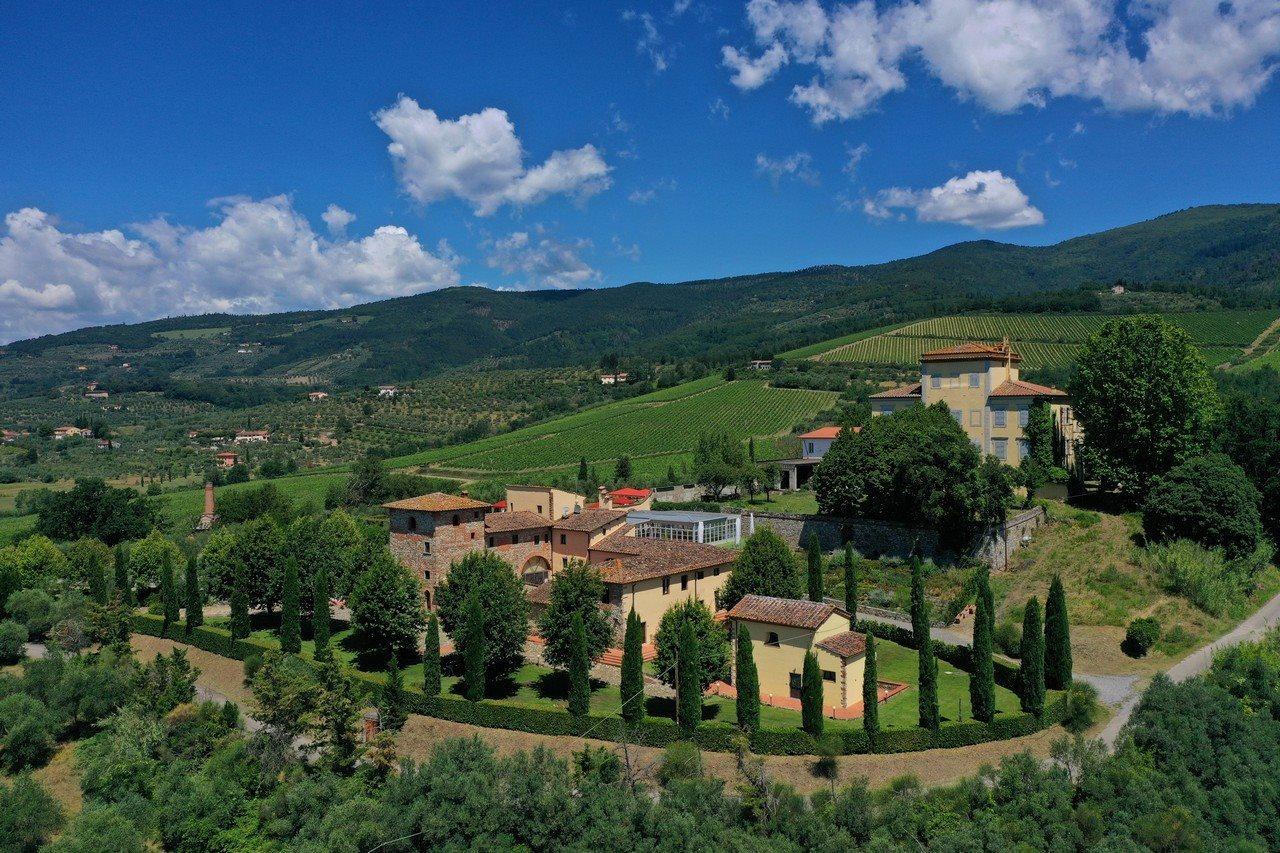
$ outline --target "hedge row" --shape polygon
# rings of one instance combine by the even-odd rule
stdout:
[[[538,734],[598,738],[660,748],[690,738],[704,751],[733,752],[742,733],[731,724],[712,722],[702,724],[687,738],[672,720],[648,718],[640,726],[624,728],[620,717],[575,717],[566,711],[532,708],[487,701],[473,703],[457,696],[424,696],[415,685],[406,685],[408,710],[421,715],[488,728],[514,730]],[[793,755],[818,754],[820,745],[839,754],[892,753],[958,747],[1030,735],[1063,720],[1066,702],[1051,703],[1041,720],[1027,714],[995,719],[990,725],[975,721],[945,726],[936,732],[918,728],[882,731],[873,750],[864,730],[833,731],[819,742],[800,729],[762,729],[750,734],[751,750],[758,754]],[[275,648],[252,640],[235,640],[224,630],[202,626],[188,633],[183,625],[172,625],[166,635],[162,617],[139,613],[133,617],[134,632],[150,636],[165,636],[214,654],[238,660]],[[910,631],[888,625],[867,622],[858,627],[900,644],[910,637]],[[938,657],[962,668],[969,660],[968,648],[935,643]],[[382,681],[357,669],[354,674],[365,696],[374,695]],[[997,662],[997,681],[1003,683],[1001,669],[1017,671]]]

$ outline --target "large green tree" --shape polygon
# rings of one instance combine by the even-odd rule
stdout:
[[[436,590],[436,605],[441,625],[450,636],[456,636],[465,623],[465,608],[467,600],[474,595],[482,604],[484,612],[485,648],[485,670],[490,680],[495,682],[510,678],[524,663],[524,646],[529,633],[529,610],[523,584],[507,562],[495,553],[475,551],[467,554],[451,566],[447,578]]]
[[[1062,691],[1071,685],[1073,678],[1073,664],[1068,613],[1065,592],[1060,575],[1055,574],[1051,583],[1045,606],[1045,627],[1044,666],[1046,687]]]
[[[278,525],[270,515],[249,521],[240,527],[228,553],[228,562],[236,578],[236,583],[248,598],[251,606],[272,611],[279,602],[281,597],[286,543],[284,536]]]
[[[188,558],[186,565],[185,590],[185,605],[186,627],[188,635],[203,624],[203,594],[198,571],[198,558],[193,555]]]
[[[436,615],[432,612],[428,617],[427,628],[424,643],[423,666],[423,693],[429,697],[437,697],[442,689],[442,678],[441,655],[439,625]]]
[[[702,651],[692,618],[679,621],[677,633],[677,650],[674,668],[677,697],[677,722],[686,733],[692,732],[702,721],[702,694],[705,686],[702,682],[703,663],[701,657]]]
[[[710,609],[699,599],[691,598],[670,607],[663,615],[655,638],[656,654],[654,665],[660,679],[672,687],[676,686],[680,636],[685,623],[691,626],[699,652],[700,663],[699,690],[704,690],[714,681],[729,678],[729,643],[726,629],[716,621]]]
[[[918,649],[922,646],[924,638],[929,636],[928,604],[924,589],[925,571],[924,566],[918,555],[913,553],[910,563],[910,596],[909,600],[913,639]]]
[[[643,643],[643,623],[633,608],[628,614],[624,638],[620,677],[620,691],[622,704],[621,715],[624,721],[630,725],[636,725],[644,719],[645,713]]]
[[[811,532],[806,541],[806,561],[808,594],[810,601],[822,603],[825,598],[822,549],[816,532]]]
[[[100,479],[87,478],[77,480],[72,489],[62,492],[49,492],[41,497],[34,507],[37,513],[36,532],[53,539],[72,540],[87,536],[96,538],[111,546],[127,540],[140,539],[160,523],[159,515],[149,501],[133,489],[112,487]]]
[[[758,672],[753,656],[751,637],[745,628],[739,626],[737,630],[735,666],[736,714],[738,726],[746,731],[754,731],[759,728],[761,706]]]
[[[984,565],[977,569],[974,580],[974,591],[976,604],[973,631],[972,658],[972,671],[969,684],[971,715],[979,721],[990,723],[996,711],[993,651],[994,639],[994,601],[991,589],[988,568]]]
[[[376,553],[370,566],[359,578],[349,600],[352,615],[351,624],[355,641],[375,655],[390,654],[408,655],[416,650],[418,636],[424,627],[425,617],[417,582],[387,549],[382,549]]]
[[[1040,606],[1037,598],[1033,597],[1028,601],[1024,612],[1023,631],[1021,646],[1021,663],[1019,675],[1021,706],[1024,711],[1039,716],[1043,713],[1045,697],[1044,638]]]
[[[1186,331],[1157,316],[1126,317],[1108,322],[1077,353],[1075,371],[1068,386],[1074,411],[1081,425],[1095,470],[1090,473],[1132,494],[1141,495],[1152,480],[1200,452],[1208,441],[1210,428],[1221,411],[1220,402],[1204,358]]]
[[[314,568],[310,593],[312,630],[314,647],[314,656],[316,660],[325,660],[331,656],[330,644],[331,636],[330,625],[331,619],[330,594],[330,583],[328,569],[323,565]]]
[[[299,585],[298,561],[292,556],[287,556],[285,560],[279,638],[282,651],[292,654],[298,654],[301,650],[301,591]]]
[[[454,633],[463,659],[463,681],[464,697],[473,702],[480,701],[484,696],[486,688],[486,660],[488,656],[485,613],[477,593],[472,591],[462,606],[463,622]]]
[[[753,594],[785,598],[799,598],[803,593],[796,557],[792,549],[772,528],[761,525],[745,542],[735,562],[730,577],[720,592],[719,606],[726,609],[731,608],[745,595]]]
[[[608,647],[614,636],[614,626],[607,612],[600,606],[605,588],[599,569],[576,559],[555,574],[550,581],[550,601],[538,624],[539,633],[545,640],[543,656],[548,664],[558,669],[568,670],[574,658],[572,623],[574,616],[578,617],[583,627],[589,660],[595,660]]]
[[[866,636],[865,668],[862,688],[863,710],[863,726],[868,738],[871,751],[875,752],[879,730],[879,712],[878,669],[874,635],[868,632]]]
[[[583,717],[589,713],[591,689],[590,684],[591,659],[581,612],[575,610],[570,617],[569,632],[568,693],[568,711],[572,716]]]
[[[822,672],[814,651],[807,651],[804,657],[802,673],[802,693],[801,698],[802,728],[813,737],[821,737],[824,729]]]
[[[1222,453],[1192,458],[1155,478],[1143,504],[1143,527],[1148,537],[1157,541],[1185,538],[1209,548],[1221,548],[1230,559],[1252,554],[1263,536],[1259,509],[1260,495],[1243,470]]]
[[[919,725],[923,728],[936,731],[940,725],[940,717],[937,687],[937,661],[934,653],[932,638],[926,629],[919,644],[918,659],[919,694],[918,699]]]
[[[817,467],[812,482],[822,514],[856,516],[900,522],[935,529],[955,544],[968,540],[991,512],[990,499],[999,497],[979,475],[982,457],[944,402],[927,407],[917,405],[871,419],[860,432],[842,431]]]

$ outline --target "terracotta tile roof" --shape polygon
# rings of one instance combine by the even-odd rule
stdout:
[[[869,399],[889,399],[921,397],[921,383],[917,383],[898,387],[874,394],[869,395]]]
[[[851,631],[846,631],[818,641],[815,646],[842,658],[849,658],[865,653],[866,647],[866,640],[864,635]]]
[[[699,543],[631,537],[619,532],[606,538],[591,549],[594,556],[599,552],[623,555],[605,558],[600,565],[607,582],[628,583],[728,565],[736,559],[736,553],[726,548]]]
[[[1002,360],[1008,356],[1011,361],[1018,362],[1022,360],[1020,355],[1004,345],[979,342],[967,342],[956,345],[937,349],[924,352],[921,356],[921,361],[938,361],[961,360],[976,358],[998,358]]]
[[[438,512],[477,509],[488,509],[491,504],[466,497],[438,492],[382,504],[384,508],[391,509],[424,511],[429,512]]]
[[[543,528],[551,528],[552,522],[537,513],[526,511],[488,513],[485,517],[485,527],[487,532],[504,532]]]
[[[729,612],[729,618],[813,630],[818,628],[837,610],[833,605],[800,599],[787,599],[752,594],[743,597]]]
[[[588,532],[592,532],[625,517],[627,513],[623,510],[595,509],[571,514],[554,522],[555,529]]]
[[[1010,380],[1003,383],[991,392],[990,397],[1042,397],[1065,398],[1069,395],[1062,390],[1022,380]]]
[[[836,426],[823,426],[805,433],[798,436],[801,439],[833,439],[838,437],[842,427]]]
[[[646,488],[639,488],[624,487],[615,490],[610,493],[612,497],[632,497],[642,499],[647,498],[653,491]]]
[[[549,580],[537,585],[525,585],[525,592],[526,599],[531,603],[545,606],[549,605],[550,601],[551,582]]]

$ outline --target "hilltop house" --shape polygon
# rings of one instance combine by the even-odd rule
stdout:
[[[626,509],[584,508],[582,496],[550,487],[510,486],[507,493],[506,510],[494,512],[492,505],[469,498],[438,493],[385,504],[390,518],[389,544],[393,553],[419,579],[428,608],[433,604],[436,587],[445,579],[450,565],[470,551],[488,550],[502,557],[523,580],[535,613],[545,606],[548,579],[577,559],[599,567],[606,586],[605,602],[622,614],[634,608],[645,623],[646,642],[652,638],[662,614],[674,603],[695,596],[714,609],[715,595],[727,578],[736,553],[725,548],[693,542],[654,539],[637,536]]]
[[[249,443],[265,443],[269,441],[270,434],[268,430],[238,430],[235,435],[234,439],[234,443],[238,444]]]
[[[400,389],[398,387],[391,385],[380,385],[377,389],[377,397],[393,398],[400,393]]]
[[[81,428],[73,426],[60,426],[53,429],[53,437],[58,440],[74,437],[83,437],[87,438],[92,437],[92,430],[87,428]]]
[[[872,416],[888,414],[916,403],[931,405],[940,401],[946,404],[959,424],[980,451],[1016,467],[1030,452],[1024,433],[1032,404],[1040,400],[1049,404],[1059,444],[1068,468],[1073,465],[1075,444],[1082,434],[1065,391],[1019,379],[1019,365],[1023,359],[1006,341],[1000,344],[973,342],[927,351],[921,357],[919,382],[871,395]]]
[[[866,636],[849,630],[849,614],[831,604],[747,594],[727,614],[739,637],[749,637],[758,674],[761,700],[780,707],[796,707],[801,697],[804,656],[811,651],[816,655],[823,677],[823,706],[826,713],[839,716],[841,710],[861,705],[865,662]]]
[[[223,469],[229,469],[235,466],[240,460],[239,454],[229,451],[226,451],[215,454],[216,464]]]

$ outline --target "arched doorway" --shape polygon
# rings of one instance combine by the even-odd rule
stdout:
[[[546,559],[539,555],[533,555],[525,562],[521,570],[521,576],[524,583],[531,586],[537,586],[547,581],[551,570],[550,565]]]

